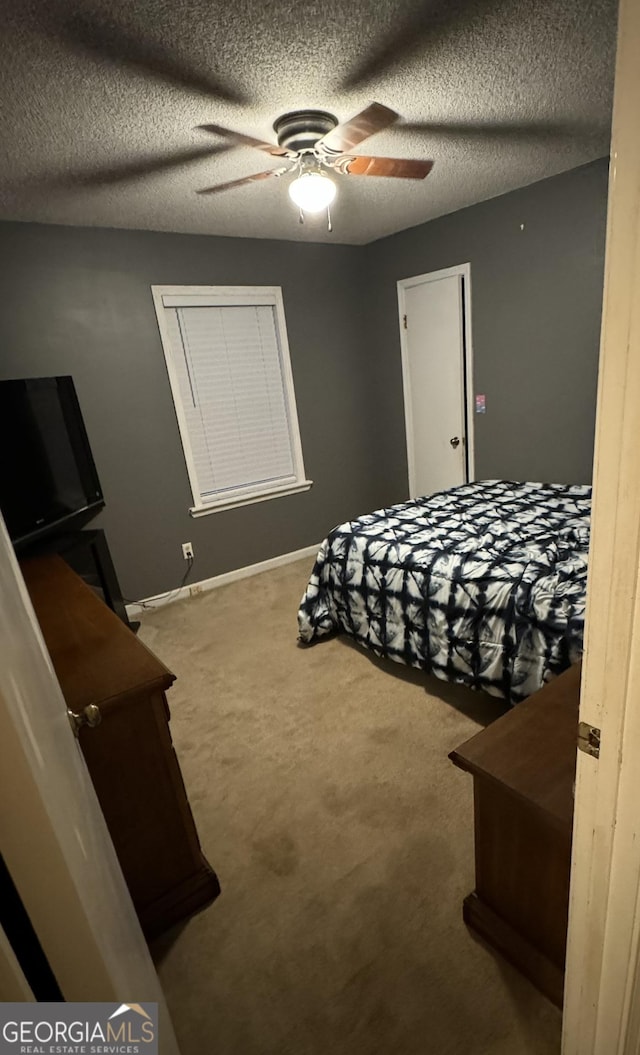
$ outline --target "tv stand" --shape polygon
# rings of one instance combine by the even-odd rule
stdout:
[[[101,529],[93,528],[80,530],[67,530],[35,544],[27,551],[19,554],[19,559],[24,560],[31,557],[58,554],[94,592],[118,617],[125,625],[135,632],[139,629],[139,622],[129,620],[121,590],[104,531]]]

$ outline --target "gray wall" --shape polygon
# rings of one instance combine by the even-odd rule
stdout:
[[[604,258],[608,161],[604,159],[379,241],[367,247],[370,341],[378,389],[386,393],[388,402],[384,440],[377,450],[383,488],[400,501],[405,495],[406,461],[396,281],[465,262],[471,263],[473,348],[476,392],[487,394],[487,414],[475,415],[476,477],[575,482],[589,482],[591,478]]]
[[[603,160],[364,247],[333,246],[159,233],[0,223],[0,278],[4,305],[0,318],[0,377],[73,374],[108,505],[96,522],[105,528],[124,594],[135,599],[177,586],[184,571],[180,542],[193,541],[196,559],[194,581],[319,542],[335,523],[408,496],[396,288],[397,279],[471,261],[476,390],[487,394],[487,415],[476,417],[477,476],[577,481],[590,479],[602,282],[607,166]],[[192,520],[188,513],[191,497],[150,290],[152,284],[279,284],[283,290],[306,469],[315,486],[308,492]]]
[[[107,504],[96,525],[104,526],[123,589],[128,598],[148,596],[178,585],[185,568],[179,543],[192,540],[196,557],[193,580],[202,579],[319,542],[332,525],[385,501],[370,454],[370,440],[378,425],[368,393],[374,381],[367,369],[367,349],[357,306],[362,298],[361,248],[151,233],[6,223],[0,225],[0,282],[4,305],[0,320],[0,377],[73,374]],[[192,502],[150,290],[152,284],[245,284],[282,285],[306,470],[315,486],[308,492],[192,520],[187,511]]]

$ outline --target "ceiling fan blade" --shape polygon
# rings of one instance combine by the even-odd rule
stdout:
[[[292,151],[273,143],[268,143],[229,129],[213,124],[204,124],[196,127],[202,130],[231,140],[234,144],[242,146],[249,146],[257,149],[276,157],[285,157],[294,159],[299,156],[297,151]]]
[[[333,167],[341,173],[350,175],[367,176],[373,176],[410,179],[424,179],[433,168],[434,162],[430,160],[418,160],[381,157],[372,157],[359,155],[354,156],[345,155],[337,159]]]
[[[278,177],[289,171],[287,166],[282,168],[269,170],[231,181],[198,190],[197,194],[214,194],[247,184],[271,178],[272,177]]]
[[[159,173],[183,166],[192,162],[214,157],[227,152],[229,147],[204,148],[200,147],[172,153],[163,157],[142,159],[129,163],[125,163],[98,170],[94,172],[84,172],[68,175],[65,181],[86,186],[97,186],[115,184],[121,182]]]
[[[462,138],[482,140],[493,139],[497,141],[514,140],[542,141],[554,138],[563,138],[571,136],[593,134],[594,129],[578,122],[559,122],[539,120],[471,121],[454,121],[439,122],[408,122],[401,125],[398,131],[430,135],[436,137],[458,139]]]
[[[21,180],[19,185],[60,190],[67,190],[80,187],[95,188],[113,185],[181,167],[196,162],[205,160],[228,152],[230,148],[222,145],[211,148],[191,148],[159,157],[147,156],[136,160],[93,169],[71,169],[67,167],[63,171],[56,173],[50,171]]]
[[[462,25],[467,24],[474,16],[482,18],[482,9],[494,4],[495,0],[487,0],[478,6],[471,0],[422,0],[417,11],[393,31],[383,33],[379,46],[374,51],[350,71],[339,85],[345,91],[366,85],[390,69],[397,67],[408,57],[419,51],[424,54],[425,48],[432,48]]]
[[[168,54],[163,46],[142,38],[140,34],[118,26],[110,20],[102,20],[96,15],[89,16],[77,13],[64,21],[56,30],[65,43],[120,66],[127,66],[143,74],[184,89],[201,93],[230,103],[244,103],[248,101],[244,94],[224,83],[212,72],[200,73]]]
[[[318,141],[315,147],[332,152],[346,153],[365,139],[396,122],[399,116],[396,112],[379,103],[374,103],[349,120],[338,125]]]

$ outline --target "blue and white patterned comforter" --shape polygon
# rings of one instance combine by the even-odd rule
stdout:
[[[298,613],[300,640],[307,643],[342,630],[374,653],[517,703],[581,657],[583,639],[591,494],[590,486],[488,481],[471,484],[377,511],[336,527],[322,545]]]

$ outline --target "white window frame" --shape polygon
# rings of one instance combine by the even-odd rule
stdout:
[[[305,473],[281,286],[161,286],[153,285],[151,288],[185,459],[194,504],[189,511],[195,517],[305,491],[312,487],[312,481],[307,479]],[[166,308],[175,307],[170,301],[180,298],[180,306],[207,306],[218,307],[243,305],[252,306],[273,306],[283,375],[285,401],[289,424],[295,481],[280,485],[259,485],[237,489],[225,496],[202,501],[186,415],[184,411],[178,375],[175,367],[172,344],[165,316]]]

